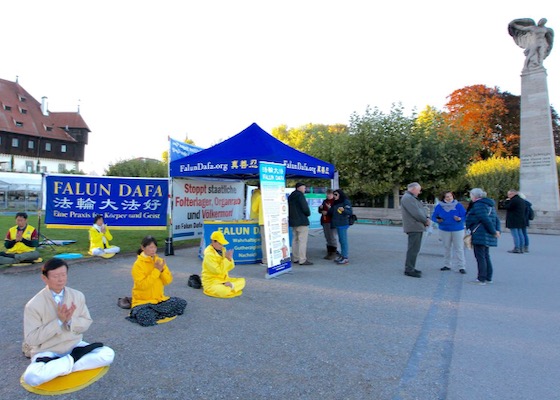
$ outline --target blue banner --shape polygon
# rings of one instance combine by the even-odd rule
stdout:
[[[136,229],[144,228],[159,229],[167,229],[168,179],[157,178],[98,177],[75,175],[47,175],[45,179],[45,224],[50,228],[73,228],[81,226],[91,226],[96,215],[103,215],[105,223],[113,228],[118,227]]]
[[[188,156],[203,150],[203,148],[175,140],[170,138],[169,163]]]
[[[204,248],[211,243],[210,237],[213,232],[218,230],[222,232],[229,244],[225,246],[228,250],[233,248],[233,259],[236,264],[253,264],[261,259],[261,241],[259,225],[253,221],[204,221],[204,233],[199,252],[199,257],[203,259]]]
[[[287,198],[285,192],[285,182],[286,166],[282,164],[261,161],[259,165],[261,194],[264,213],[265,240],[266,244],[263,249],[267,255],[267,271],[266,278],[274,277],[287,272],[291,270],[291,261],[289,244],[288,211],[288,207]]]

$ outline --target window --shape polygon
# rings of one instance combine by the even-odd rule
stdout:
[[[45,126],[45,130],[50,132],[51,131],[53,130],[53,127],[51,126]]]
[[[58,165],[58,172],[61,173],[65,172],[66,168],[66,165],[63,163],[59,164]]]
[[[17,128],[18,127],[23,127],[23,122],[19,121],[14,121]]]
[[[51,143],[47,142],[45,144],[45,151],[49,151],[50,153],[51,149]]]
[[[19,139],[17,138],[12,138],[12,147],[19,147]]]
[[[67,146],[64,144],[62,144],[61,147],[61,151],[62,153],[66,153],[67,151]]]
[[[4,109],[4,110],[9,111],[11,111],[11,106],[5,105],[3,105]]]
[[[34,172],[33,169],[33,161],[26,161],[26,172],[30,173]]]
[[[34,141],[30,140],[28,142],[28,149],[34,149]]]
[[[21,95],[17,95],[19,96],[19,100],[22,102],[25,102],[27,100],[26,97],[25,97]]]
[[[20,107],[19,109],[21,114],[27,114],[27,109],[22,108]]]

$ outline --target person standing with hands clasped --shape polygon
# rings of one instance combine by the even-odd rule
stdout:
[[[350,201],[341,189],[338,189],[333,192],[334,200],[332,207],[328,210],[328,214],[331,218],[331,228],[336,229],[340,243],[341,251],[340,257],[335,260],[336,264],[344,265],[349,263],[349,249],[347,232],[349,227],[349,220],[352,215],[352,207]]]
[[[327,189],[326,194],[326,199],[323,200],[322,204],[318,207],[318,211],[321,215],[320,222],[323,228],[324,235],[326,240],[327,253],[324,259],[333,260],[337,258],[337,239],[336,230],[331,228],[332,216],[328,214],[329,209],[331,208],[334,203],[334,197],[332,189]]]
[[[440,271],[447,271],[451,269],[452,263],[452,253],[455,260],[455,264],[458,268],[460,273],[466,274],[465,265],[465,258],[463,236],[464,238],[464,223],[466,211],[462,204],[455,199],[453,192],[448,191],[443,193],[441,200],[436,206],[432,215],[432,221],[438,223],[441,238],[444,248],[444,265]]]
[[[417,257],[421,247],[423,233],[427,227],[431,225],[431,221],[426,212],[421,201],[418,196],[421,192],[421,184],[414,182],[407,185],[407,191],[403,196],[401,200],[401,206],[403,225],[403,229],[408,237],[408,244],[405,265],[404,275],[419,278],[421,277],[421,271],[415,268]]]
[[[523,229],[527,226],[525,217],[526,205],[525,200],[520,197],[517,190],[510,189],[507,194],[508,199],[504,202],[504,207],[506,210],[506,227],[510,229],[514,243],[514,247],[512,250],[508,250],[509,253],[522,254],[525,246],[525,237],[523,234]]]

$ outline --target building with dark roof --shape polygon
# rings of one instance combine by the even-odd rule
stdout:
[[[78,111],[74,112],[50,112],[48,108],[47,97],[43,97],[41,103],[32,97],[19,83],[0,79],[0,171],[27,172],[61,172],[74,170],[79,171],[79,162],[84,161],[85,148],[90,130]]]

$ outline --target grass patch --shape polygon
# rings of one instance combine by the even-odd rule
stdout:
[[[56,256],[56,254],[63,253],[79,253],[88,257],[89,243],[88,229],[49,229],[45,227],[42,220],[40,233],[52,240],[76,240],[76,243],[68,245],[60,246],[40,246],[38,250],[45,261]],[[128,254],[135,253],[139,249],[141,240],[145,236],[150,235],[156,238],[158,242],[159,253],[163,253],[165,249],[165,240],[167,237],[167,230],[110,230],[113,237],[111,244],[121,247],[121,254]],[[0,235],[4,238],[9,229],[15,225],[15,215],[0,215]],[[195,246],[199,245],[201,239],[191,239],[174,242],[174,248],[177,249]],[[29,215],[28,223],[38,229],[38,219],[37,215]],[[2,242],[1,250],[5,250]],[[39,241],[43,241],[42,237]]]

